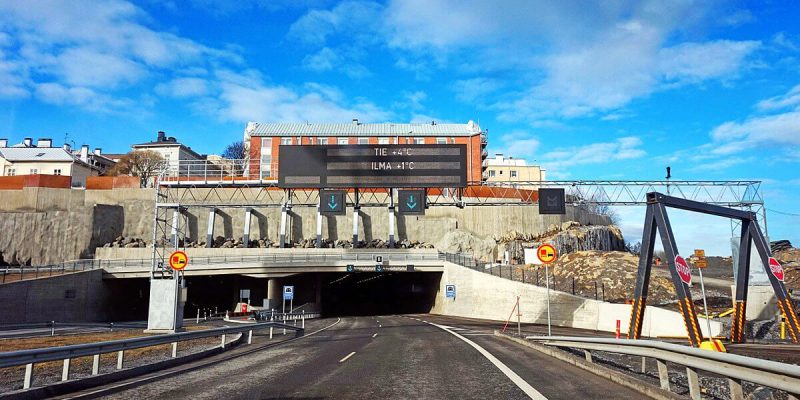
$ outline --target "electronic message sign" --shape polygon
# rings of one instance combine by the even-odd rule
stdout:
[[[460,144],[430,145],[379,145],[305,145],[299,146],[281,145],[279,149],[279,173],[278,186],[284,188],[386,188],[467,187],[467,146]]]

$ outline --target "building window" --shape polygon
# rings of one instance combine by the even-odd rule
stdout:
[[[281,138],[281,145],[291,145],[292,143],[292,138],[288,137],[289,138]]]
[[[437,138],[436,139],[436,144],[447,144],[447,138],[441,137]]]
[[[424,138],[413,138],[413,144],[418,145],[424,144]]]
[[[261,144],[261,148],[260,157],[261,157],[260,164],[261,175],[260,176],[261,179],[272,176],[271,172],[272,156],[271,152],[272,148],[272,138],[262,138]]]
[[[494,170],[489,170],[488,172],[488,176],[491,177],[495,177],[496,175],[496,171]]]
[[[345,145],[349,144],[349,139],[347,138],[338,138],[337,143],[340,145]]]
[[[328,138],[324,137],[321,137],[317,138],[317,144],[320,145],[327,145],[328,143]]]
[[[378,144],[379,144],[383,145],[390,144],[390,138],[389,138],[381,137],[383,138],[378,138]]]
[[[35,168],[31,168],[30,170],[30,174],[32,175],[39,174],[38,169]]]
[[[358,144],[362,145],[367,144],[369,144],[369,140],[370,139],[361,137],[359,138],[358,139]]]
[[[15,176],[15,170],[14,168],[11,168],[7,169],[7,176]]]
[[[60,169],[54,169],[54,175],[62,175],[62,170]]]
[[[499,175],[502,175],[503,173],[503,172],[501,169],[499,172]]]
[[[510,177],[512,178],[516,178],[517,176],[517,171],[515,170],[511,170],[510,173]]]

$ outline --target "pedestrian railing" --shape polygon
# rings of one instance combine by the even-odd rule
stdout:
[[[592,351],[601,351],[642,357],[642,365],[645,366],[646,359],[651,358],[656,360],[661,389],[670,390],[667,362],[685,366],[689,389],[691,398],[700,400],[701,396],[700,380],[697,371],[705,371],[728,379],[730,394],[730,398],[736,400],[744,399],[742,385],[743,381],[781,390],[795,395],[800,394],[800,366],[732,354],[716,352],[669,343],[645,340],[549,336],[529,336],[525,338],[550,346],[579,349],[583,350],[587,361],[592,362]]]
[[[191,265],[237,264],[254,263],[275,264],[345,262],[376,262],[379,256],[385,262],[407,264],[411,262],[440,261],[439,255],[434,252],[404,252],[399,250],[367,252],[361,251],[347,253],[339,252],[287,252],[257,255],[233,256],[191,257]],[[150,267],[152,263],[152,258],[143,258],[139,259],[85,259],[40,266],[10,266],[0,267],[0,284],[25,279],[32,279],[101,268],[135,268]]]
[[[473,255],[457,253],[440,253],[440,259],[481,272],[523,283],[546,287],[547,280],[545,276],[544,266],[510,265],[499,263],[491,263],[478,260]],[[606,284],[601,281],[593,281],[587,285],[585,280],[582,284],[573,277],[557,277],[551,268],[549,278],[550,289],[572,294],[580,297],[604,301],[609,300],[621,300],[607,297],[606,292]]]
[[[265,329],[270,329],[270,338],[272,338],[272,330],[276,328],[294,331],[296,336],[302,336],[305,328],[276,322],[264,322],[244,325],[159,335],[93,343],[6,352],[0,352],[0,368],[5,368],[25,365],[25,374],[23,384],[23,389],[29,389],[31,385],[34,364],[46,362],[63,360],[62,381],[69,381],[70,367],[70,360],[80,357],[93,356],[92,375],[98,375],[100,367],[100,354],[117,352],[117,360],[116,369],[121,370],[124,365],[125,352],[129,350],[167,344],[171,344],[171,358],[177,358],[178,343],[186,341],[220,336],[221,340],[219,347],[224,349],[226,345],[226,337],[233,334],[247,334],[247,344],[251,344],[253,332]]]

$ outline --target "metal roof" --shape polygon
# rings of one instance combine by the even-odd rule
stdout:
[[[46,148],[40,147],[7,147],[5,148],[0,148],[0,156],[10,162],[31,161],[52,161],[75,162],[81,162],[79,159],[60,147],[50,147]]]
[[[308,123],[260,123],[252,122],[248,123],[245,133],[251,136],[472,136],[482,133],[480,126],[472,120],[465,124],[435,123]]]

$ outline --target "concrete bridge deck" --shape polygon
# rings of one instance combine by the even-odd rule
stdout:
[[[185,250],[189,258],[189,264],[184,271],[186,276],[203,276],[236,274],[261,278],[281,277],[301,273],[328,272],[347,272],[348,266],[352,266],[356,271],[366,271],[375,272],[378,265],[386,272],[443,272],[445,260],[441,259],[437,251],[429,249],[291,249],[219,249],[191,248]],[[106,248],[98,250],[98,256],[94,261],[95,266],[103,269],[105,278],[148,278],[152,262],[152,249],[144,248]]]

